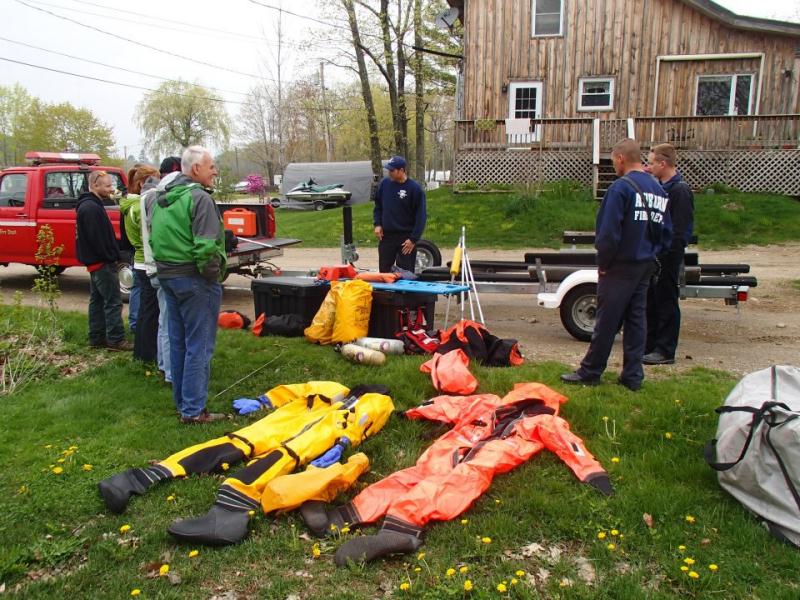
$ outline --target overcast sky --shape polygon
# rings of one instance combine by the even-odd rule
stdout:
[[[292,45],[284,50],[290,59],[284,63],[284,79],[295,79],[317,71],[323,52],[308,47],[309,35],[323,27],[315,18],[328,23],[343,36],[348,36],[341,23],[320,14],[317,0],[215,0],[169,1],[139,0],[135,3],[116,0],[0,0],[3,27],[0,31],[0,58],[147,88],[157,88],[161,79],[124,71],[138,71],[164,78],[183,78],[218,88],[218,95],[232,102],[225,105],[235,119],[244,93],[256,82],[258,76],[270,78],[275,75],[267,65],[273,65],[275,27],[279,12],[264,6],[281,7],[294,14],[282,13],[285,34]],[[51,102],[67,102],[87,108],[114,129],[120,156],[126,147],[129,154],[138,155],[142,147],[141,136],[133,120],[135,107],[146,92],[0,60],[0,85],[20,84],[34,95]],[[800,0],[718,0],[719,4],[739,14],[778,19],[796,18],[800,12]],[[326,66],[326,79],[331,81],[351,77],[347,71]],[[52,53],[53,51],[110,65],[103,66]]]

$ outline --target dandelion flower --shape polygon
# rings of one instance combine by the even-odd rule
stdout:
[[[688,557],[686,558],[685,558],[683,562],[688,565],[694,565],[696,561],[692,558]]]
[[[716,572],[718,569],[718,565],[714,564],[710,564],[708,567],[709,570],[713,572]]]
[[[418,566],[414,568],[414,571],[418,573],[422,571],[421,567]]]
[[[606,538],[606,533],[601,531],[597,534],[597,538],[600,540],[602,540]]]
[[[608,416],[603,416],[602,419],[604,422],[608,422],[609,418]]]
[[[221,465],[222,470],[225,471],[229,470],[230,467],[229,463],[225,462],[224,461]]]
[[[150,372],[152,371],[147,370],[146,369],[145,374],[146,377],[150,377],[152,373]]]
[[[254,517],[255,515],[255,511],[253,510],[249,510],[248,512],[248,516],[250,517]]]
[[[131,530],[131,525],[127,524],[123,524],[119,529],[120,534],[124,534]]]
[[[452,577],[456,574],[456,570],[455,569],[451,567],[450,569],[449,567],[445,573],[446,577]]]
[[[670,439],[672,439],[672,433],[670,432],[665,432],[664,437],[669,440]]]
[[[611,460],[612,463],[616,464],[620,462],[620,458],[615,456],[616,457],[612,457]]]
[[[510,580],[510,584],[513,586],[517,585],[518,583],[518,579],[514,578],[513,578]]]
[[[507,587],[505,584],[501,583],[496,586],[497,591],[501,593],[505,593],[507,591]]]
[[[48,444],[43,447],[46,449],[50,449],[52,448],[52,444]]]
[[[501,504],[501,500],[499,499],[495,499],[495,504],[499,504],[497,505]]]
[[[65,462],[65,459],[63,458],[59,458],[58,460],[57,458],[57,463],[61,464]]]
[[[481,542],[484,544],[490,544],[492,543],[492,539],[490,537],[486,536],[481,538]]]
[[[141,594],[141,590],[137,588],[132,590],[131,589],[130,596],[137,596]]]
[[[523,577],[525,574],[526,573],[522,570],[517,570],[515,573],[516,576],[519,577]]]
[[[93,465],[89,464],[83,464],[82,466],[82,470],[85,471],[92,471],[93,469]]]
[[[690,571],[688,574],[689,577],[693,579],[697,579],[699,578],[699,574],[695,571]]]
[[[319,558],[321,554],[321,550],[319,545],[320,544],[316,543],[312,546],[312,554],[313,558]]]
[[[63,473],[63,468],[59,466],[52,468],[52,472],[57,475]]]
[[[330,531],[335,532],[339,529],[338,528],[336,524],[332,523],[330,526]]]
[[[346,534],[350,532],[350,528],[348,526],[344,526],[340,531],[341,534]]]
[[[467,519],[463,519],[460,521],[462,525],[467,525],[469,522],[469,520]]]
[[[162,564],[162,565],[159,569],[159,576],[166,576],[170,569],[169,565],[167,564]]]
[[[196,550],[192,550],[188,553],[188,557],[190,558],[194,558],[198,556],[199,556],[199,551],[195,549]]]
[[[615,529],[612,529],[610,532],[611,535],[613,536],[617,536],[619,535],[619,531]]]
[[[678,550],[682,552],[686,550],[686,546],[684,545],[679,545],[678,548]]]
[[[175,500],[175,496],[174,495],[170,495],[165,499],[169,502],[171,502]]]
[[[613,543],[608,543],[607,545],[607,549],[610,551],[614,551],[616,549],[616,545]]]
[[[467,573],[469,569],[469,567],[465,565],[466,566],[462,566],[459,568],[459,572],[462,574]]]
[[[417,557],[417,559],[421,561],[422,560],[425,558],[426,554],[425,552],[420,552]]]
[[[696,519],[694,516],[690,515],[686,515],[685,517],[685,521],[690,524],[691,524],[695,523]]]
[[[681,571],[683,572],[687,572],[689,571],[689,567],[685,565],[682,565],[680,568]]]
[[[410,588],[410,583],[408,582],[402,582],[399,587],[401,591],[408,591]]]
[[[464,581],[463,587],[465,591],[469,592],[473,589],[473,585],[471,581],[471,580],[468,579]]]
[[[619,539],[621,540],[624,539],[624,534],[620,533],[619,535]]]

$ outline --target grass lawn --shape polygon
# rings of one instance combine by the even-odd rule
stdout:
[[[546,450],[515,471],[496,478],[489,491],[459,519],[429,526],[423,556],[406,556],[350,569],[335,567],[331,557],[341,538],[320,544],[321,557],[313,559],[313,543],[296,514],[253,517],[249,539],[235,547],[199,548],[176,544],[165,531],[174,518],[204,513],[213,502],[221,477],[208,476],[164,483],[133,499],[125,515],[106,514],[96,488],[97,481],[131,466],[143,466],[185,447],[249,424],[248,416],[208,426],[186,427],[177,424],[169,387],[157,380],[156,371],[117,353],[89,370],[65,380],[54,373],[10,396],[0,397],[3,413],[0,443],[4,467],[0,473],[0,586],[22,598],[124,598],[137,588],[143,598],[325,598],[352,599],[384,596],[419,598],[732,598],[797,599],[800,553],[773,540],[756,521],[718,486],[714,472],[703,464],[702,446],[716,431],[716,408],[736,381],[724,373],[699,369],[671,379],[649,379],[638,394],[613,384],[614,372],[597,388],[572,388],[556,383],[564,365],[534,362],[512,369],[473,368],[483,392],[506,393],[516,381],[541,381],[570,396],[561,413],[610,473],[617,494],[609,499],[580,484],[557,458]],[[245,332],[221,331],[213,363],[210,398],[279,354],[272,364],[210,403],[211,410],[229,410],[232,398],[258,394],[277,384],[330,378],[351,386],[363,382],[388,384],[398,409],[411,407],[435,394],[427,377],[418,372],[421,357],[392,357],[383,368],[352,365],[326,347],[314,347],[300,340],[257,338]],[[414,463],[437,426],[393,417],[382,432],[361,446],[373,463],[366,484]],[[77,360],[94,355],[85,346],[85,316],[63,312],[65,352]],[[148,577],[148,571],[168,562],[171,577]],[[0,322],[15,310],[7,305],[0,305]],[[474,586],[470,593],[463,591],[467,579]],[[504,582],[508,591],[502,594],[495,588]],[[694,580],[680,566],[699,574]]]
[[[467,247],[509,249],[513,248],[560,247],[563,230],[593,230],[598,204],[586,193],[546,193],[532,201],[522,200],[518,194],[453,194],[450,188],[441,188],[428,194],[428,221],[424,236],[444,250],[455,246],[463,224],[467,226]],[[696,230],[700,248],[712,249],[750,244],[764,245],[800,240],[800,202],[784,196],[759,194],[696,194]],[[328,210],[319,212],[279,209],[276,216],[278,236],[299,238],[309,247],[338,247],[342,229],[341,210]],[[376,246],[372,223],[373,203],[359,205],[353,208],[354,236],[357,246]]]

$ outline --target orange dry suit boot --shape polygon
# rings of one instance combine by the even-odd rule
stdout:
[[[106,505],[112,512],[122,513],[132,494],[141,494],[158,481],[193,474],[227,471],[230,465],[248,459],[246,467],[229,476],[220,487],[215,504],[205,517],[173,523],[168,531],[179,539],[210,544],[230,544],[241,540],[247,533],[248,512],[258,507],[270,481],[278,476],[288,474],[324,453],[345,437],[353,447],[381,430],[394,408],[385,386],[359,386],[351,390],[335,382],[307,382],[309,383],[278,386],[266,393],[267,400],[278,409],[265,417],[235,432],[185,449],[150,467],[139,469],[131,469],[100,482],[99,488]]]
[[[568,423],[558,415],[559,406],[566,398],[540,383],[520,383],[503,398],[488,394],[458,397],[440,396],[404,413],[410,419],[425,419],[453,425],[452,429],[438,439],[420,457],[415,466],[397,472],[366,488],[348,504],[329,510],[320,503],[309,503],[301,507],[301,514],[314,534],[321,535],[332,527],[353,526],[374,522],[385,516],[382,529],[377,535],[357,537],[341,546],[335,556],[336,564],[343,565],[349,560],[370,560],[387,554],[412,552],[420,546],[422,530],[430,520],[451,520],[460,515],[488,489],[495,475],[510,471],[544,449],[552,451],[567,464],[581,482],[590,484],[606,495],[613,493],[607,473],[585,447],[582,441],[569,430]]]

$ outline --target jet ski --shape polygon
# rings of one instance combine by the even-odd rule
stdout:
[[[322,210],[327,206],[340,206],[346,203],[350,200],[352,193],[343,189],[343,184],[319,185],[312,178],[307,181],[301,182],[285,194],[286,199],[293,203],[300,203],[308,205],[312,207],[317,211]]]

